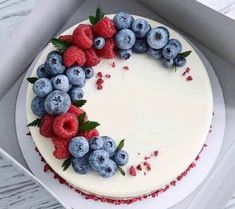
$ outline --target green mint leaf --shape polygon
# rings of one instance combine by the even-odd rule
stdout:
[[[68,48],[71,44],[63,40],[60,40],[56,38],[52,38],[51,41],[51,42],[57,50],[62,52]]]
[[[125,139],[124,139],[120,141],[117,147],[118,150],[120,150],[124,147],[124,143]]]
[[[36,119],[32,122],[27,125],[27,127],[31,127],[29,126],[35,127],[39,127],[41,122],[41,120],[42,119],[38,118]]]
[[[94,121],[87,121],[79,127],[81,131],[86,132],[90,131],[94,129],[98,126],[100,125],[100,124]]]
[[[103,18],[104,16],[104,12],[103,12],[101,7],[99,4],[96,10],[96,18],[97,22]]]
[[[95,25],[97,22],[97,18],[94,16],[89,16],[89,20],[92,25]]]
[[[63,171],[67,170],[71,163],[71,158],[69,158],[65,160],[64,161],[62,164]]]
[[[79,101],[74,101],[73,104],[74,105],[77,107],[81,107],[88,101],[86,100],[77,100]]]
[[[78,118],[79,126],[82,126],[84,124],[84,120],[86,115],[85,111],[84,113],[80,114]]]
[[[28,80],[27,81],[33,84],[39,79],[36,77],[30,77],[26,79]]]
[[[179,54],[179,55],[184,57],[188,57],[191,53],[193,51],[186,51]]]
[[[117,168],[120,173],[124,176],[125,176],[125,172],[119,165]]]

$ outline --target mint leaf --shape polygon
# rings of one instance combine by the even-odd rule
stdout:
[[[63,171],[67,170],[71,163],[71,158],[69,158],[65,160],[64,161],[62,164]]]
[[[95,16],[89,16],[89,20],[92,25],[95,25],[97,22],[97,20]]]
[[[191,53],[193,51],[186,51],[179,54],[179,55],[183,57],[188,57]]]
[[[79,127],[80,129],[80,131],[87,132],[92,130],[98,126],[101,125],[97,122],[93,121],[87,121]]]
[[[74,105],[78,107],[82,107],[87,101],[88,100],[77,100],[79,101],[74,101],[73,104]]]
[[[99,4],[96,10],[96,20],[97,22],[103,18],[104,16],[104,12],[103,12],[101,7]]]
[[[36,77],[30,77],[26,79],[28,80],[27,81],[33,84],[39,79]]]
[[[32,126],[33,127],[39,127],[41,122],[41,120],[42,119],[38,118],[36,119],[32,122],[27,125],[26,127]]]
[[[125,172],[119,165],[117,168],[120,173],[124,176],[125,176]]]
[[[68,48],[71,44],[63,40],[60,40],[56,38],[52,38],[51,41],[51,42],[57,50],[62,52]]]
[[[85,111],[84,113],[80,114],[78,118],[79,126],[83,125],[84,124],[84,120],[86,115]]]
[[[124,147],[124,143],[125,139],[124,139],[120,141],[117,147],[118,150],[120,150]]]

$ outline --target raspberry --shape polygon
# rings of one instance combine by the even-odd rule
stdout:
[[[115,47],[115,43],[113,39],[107,39],[105,43],[105,45],[102,49],[98,50],[96,50],[97,55],[104,58],[110,59],[115,57],[116,55]]]
[[[74,30],[73,35],[73,44],[82,49],[89,49],[93,44],[93,39],[92,30],[90,25],[82,24],[81,24]]]
[[[73,65],[78,65],[82,66],[85,62],[86,61],[85,54],[82,50],[75,46],[72,46],[68,47],[65,51],[63,55],[63,62],[66,68],[67,67],[71,67]]]
[[[72,39],[72,35],[61,35],[57,38],[60,40],[68,42],[68,43],[72,43],[73,42]]]
[[[57,135],[63,138],[69,138],[75,136],[78,130],[78,121],[75,115],[70,113],[65,113],[56,117],[53,124],[53,129],[56,135]]]
[[[105,17],[103,18],[94,25],[92,29],[93,29],[94,34],[97,34],[95,35],[100,36],[104,38],[110,38],[114,36],[116,32],[116,29],[112,20],[107,17]]]
[[[71,105],[68,111],[68,113],[72,113],[73,114],[77,117],[79,117],[82,113],[86,112],[84,110],[73,105]],[[87,112],[86,115],[84,119],[84,121],[87,121],[88,119]]]
[[[43,116],[41,120],[39,131],[42,136],[49,138],[53,137],[55,135],[53,131],[53,128],[54,116],[52,116],[48,114],[47,114]]]
[[[99,133],[97,129],[94,129],[88,132],[79,132],[79,134],[77,135],[82,136],[89,140],[90,139],[96,136],[99,136]]]
[[[97,55],[94,49],[88,49],[84,51],[86,59],[86,61],[84,65],[87,67],[89,67],[96,66],[100,61],[100,59]]]
[[[129,170],[129,174],[132,176],[136,176],[136,171],[133,165],[132,165]]]
[[[54,156],[58,159],[62,159],[69,158],[71,155],[69,151],[68,145],[70,140],[70,138],[67,138],[67,139],[56,136],[52,138],[52,141],[54,145],[55,149],[53,153]]]

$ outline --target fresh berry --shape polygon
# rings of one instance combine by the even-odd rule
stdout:
[[[91,151],[92,150],[97,150],[102,148],[104,143],[102,138],[98,136],[94,137],[89,141]]]
[[[72,43],[74,41],[72,40],[73,36],[71,35],[61,35],[57,38],[60,40],[68,42],[68,43]]]
[[[177,49],[178,53],[180,53],[182,49],[182,45],[179,40],[175,39],[169,39],[168,44],[170,44],[174,45]]]
[[[78,122],[77,117],[73,114],[69,113],[65,113],[56,117],[53,124],[53,130],[55,134],[63,138],[70,138],[76,135],[78,130]]]
[[[86,67],[85,69],[84,67],[85,77],[87,79],[89,79],[93,77],[94,75],[94,69],[91,67]]]
[[[50,52],[49,52],[47,56],[47,60],[49,58],[53,55],[60,55],[62,54],[58,51],[54,50]]]
[[[119,58],[123,60],[126,60],[130,58],[132,54],[132,49],[124,50],[120,49],[118,52]]]
[[[140,53],[140,54],[143,53],[147,52],[148,48],[148,45],[146,39],[136,39],[136,41],[132,48],[133,52]]]
[[[104,47],[105,43],[105,39],[102,37],[96,37],[93,42],[95,48],[98,49],[102,49]]]
[[[78,87],[72,87],[69,91],[70,99],[71,97],[72,102],[77,101],[82,99],[84,95],[84,93],[82,89]]]
[[[154,28],[149,31],[147,35],[147,39],[148,45],[152,48],[156,49],[160,49],[164,47],[167,43],[169,39],[169,31],[164,27],[161,26]]]
[[[69,151],[68,146],[70,139],[71,138],[67,138],[67,139],[56,136],[55,135],[52,139],[52,143],[54,144],[55,149],[53,153],[54,156],[58,159],[65,159],[70,157],[71,155]]]
[[[97,129],[93,129],[93,130],[86,132],[79,132],[79,134],[77,135],[83,136],[87,139],[89,140],[94,137],[97,136],[99,136],[99,133]]]
[[[186,63],[186,58],[180,55],[177,55],[175,59],[174,57],[174,62],[175,66],[179,67],[183,67]]]
[[[182,48],[182,46],[180,42],[178,40],[174,39],[170,39],[166,46],[162,49],[162,54],[165,58],[170,59],[174,59],[180,52]]]
[[[127,152],[123,150],[119,150],[115,152],[114,156],[114,160],[118,166],[123,166],[127,164],[129,159],[129,156]]]
[[[149,47],[147,52],[148,54],[149,55],[153,58],[158,60],[159,59],[162,57],[162,50],[160,49],[154,49],[150,47]]]
[[[88,153],[82,157],[78,158],[74,158],[74,156],[71,160],[71,163],[73,168],[76,173],[81,174],[85,174],[89,173],[93,170],[90,165],[89,162],[89,153]]]
[[[173,59],[169,59],[163,58],[161,60],[162,65],[166,68],[171,68],[174,64],[174,63]]]
[[[62,91],[56,90],[54,90],[46,97],[44,105],[47,113],[53,115],[59,115],[59,114],[67,112],[71,104],[71,100],[68,94]]]
[[[113,39],[106,39],[105,46],[100,50],[96,50],[97,55],[104,58],[109,59],[114,58],[116,56],[115,47],[115,43]]]
[[[85,75],[84,71],[81,67],[75,66],[77,67],[72,67],[67,69],[66,71],[66,75],[68,78],[70,83],[75,86],[82,86],[84,84],[85,80]]]
[[[134,167],[135,166],[131,166],[129,170],[129,174],[132,176],[136,176],[136,171]]]
[[[106,38],[110,38],[114,36],[116,32],[116,29],[112,20],[107,17],[105,17],[100,20],[94,25],[93,26],[93,32],[97,35],[95,36],[100,36],[106,39]]]
[[[89,49],[93,44],[93,37],[92,33],[91,26],[86,24],[81,24],[74,30],[73,35],[73,44],[82,49]]]
[[[37,76],[40,78],[49,78],[49,76],[47,72],[46,71],[45,66],[46,65],[42,64],[37,68]]]
[[[83,136],[80,136],[72,138],[69,144],[69,150],[72,155],[77,158],[83,157],[85,154],[89,152],[89,144],[86,138],[82,137]]]
[[[84,65],[84,64],[86,60],[85,54],[82,50],[75,46],[71,46],[69,47],[65,50],[65,51],[63,55],[63,62],[65,66],[66,67],[70,67],[74,65],[78,65],[80,66]]]
[[[96,150],[92,152],[89,157],[89,163],[91,167],[95,170],[101,170],[103,168],[108,164],[109,160],[109,154],[104,150]]]
[[[41,78],[39,79],[35,82],[33,86],[33,90],[36,95],[40,97],[44,97],[46,96],[53,90],[52,85],[50,80],[46,78]]]
[[[125,29],[129,29],[130,28],[132,23],[133,23],[134,19],[132,16],[125,12],[120,12],[116,14],[113,19],[114,24],[117,30]]]
[[[88,49],[84,51],[86,59],[86,62],[83,64],[87,67],[89,67],[96,66],[100,61],[100,59],[97,55],[94,49],[90,48],[92,49]]]
[[[72,113],[73,114],[77,117],[79,117],[82,113],[86,112],[80,108],[77,107],[73,105],[71,105],[68,111],[68,113]]]
[[[103,148],[107,153],[108,151],[108,153],[110,157],[114,155],[115,152],[117,147],[116,148],[116,144],[115,141],[111,138],[107,136],[102,136],[101,138],[103,139],[104,143],[102,150]]]
[[[98,171],[100,175],[101,176],[105,178],[108,178],[113,176],[117,171],[117,167],[116,163],[112,160],[109,160],[107,165],[105,167]]]
[[[137,19],[132,23],[131,28],[131,30],[134,32],[136,37],[138,38],[142,38],[146,37],[147,34],[151,28],[150,24],[145,20],[143,19]]]
[[[52,78],[52,84],[54,88],[54,89],[59,90],[66,92],[68,92],[68,91],[70,88],[70,86],[68,78],[64,75],[58,75]]]
[[[46,115],[43,116],[40,123],[39,131],[42,136],[49,138],[53,137],[55,135],[53,129],[54,116],[46,114]]]
[[[60,55],[56,52],[52,52],[48,54],[47,59],[45,63],[46,71],[50,76],[55,76],[61,74],[65,71],[65,66],[63,66],[62,61],[62,56]]]
[[[45,98],[42,98],[37,96],[35,97],[34,97],[31,103],[31,108],[33,112],[36,116],[41,117],[46,113],[44,106],[44,104]]]
[[[116,46],[120,49],[122,49],[126,50],[132,48],[136,40],[135,34],[129,29],[123,29],[121,30],[116,34],[115,39]]]

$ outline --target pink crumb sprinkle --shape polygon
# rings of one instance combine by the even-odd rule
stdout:
[[[103,77],[102,72],[98,72],[97,75],[97,77],[102,78]]]
[[[188,81],[189,81],[193,80],[192,76],[189,76],[185,79]]]
[[[129,70],[129,67],[128,66],[124,66],[123,69],[125,70]]]
[[[149,172],[151,170],[151,166],[150,163],[145,161],[143,164],[145,164],[143,165],[147,167],[146,168]]]
[[[141,171],[142,171],[142,168],[141,164],[138,164],[136,168]]]
[[[110,65],[114,68],[116,67],[116,66],[115,62],[114,62]]]
[[[102,90],[103,89],[103,85],[102,84],[98,84],[97,87],[98,90]]]
[[[96,82],[97,85],[104,83],[104,80],[102,78],[98,78]]]
[[[144,172],[144,175],[146,175],[146,172]]]
[[[132,165],[129,170],[129,174],[132,176],[136,176],[136,171],[133,165]]]
[[[110,74],[106,74],[105,77],[107,78],[111,78],[111,75]]]
[[[156,158],[158,155],[158,151],[156,149],[153,154]]]

